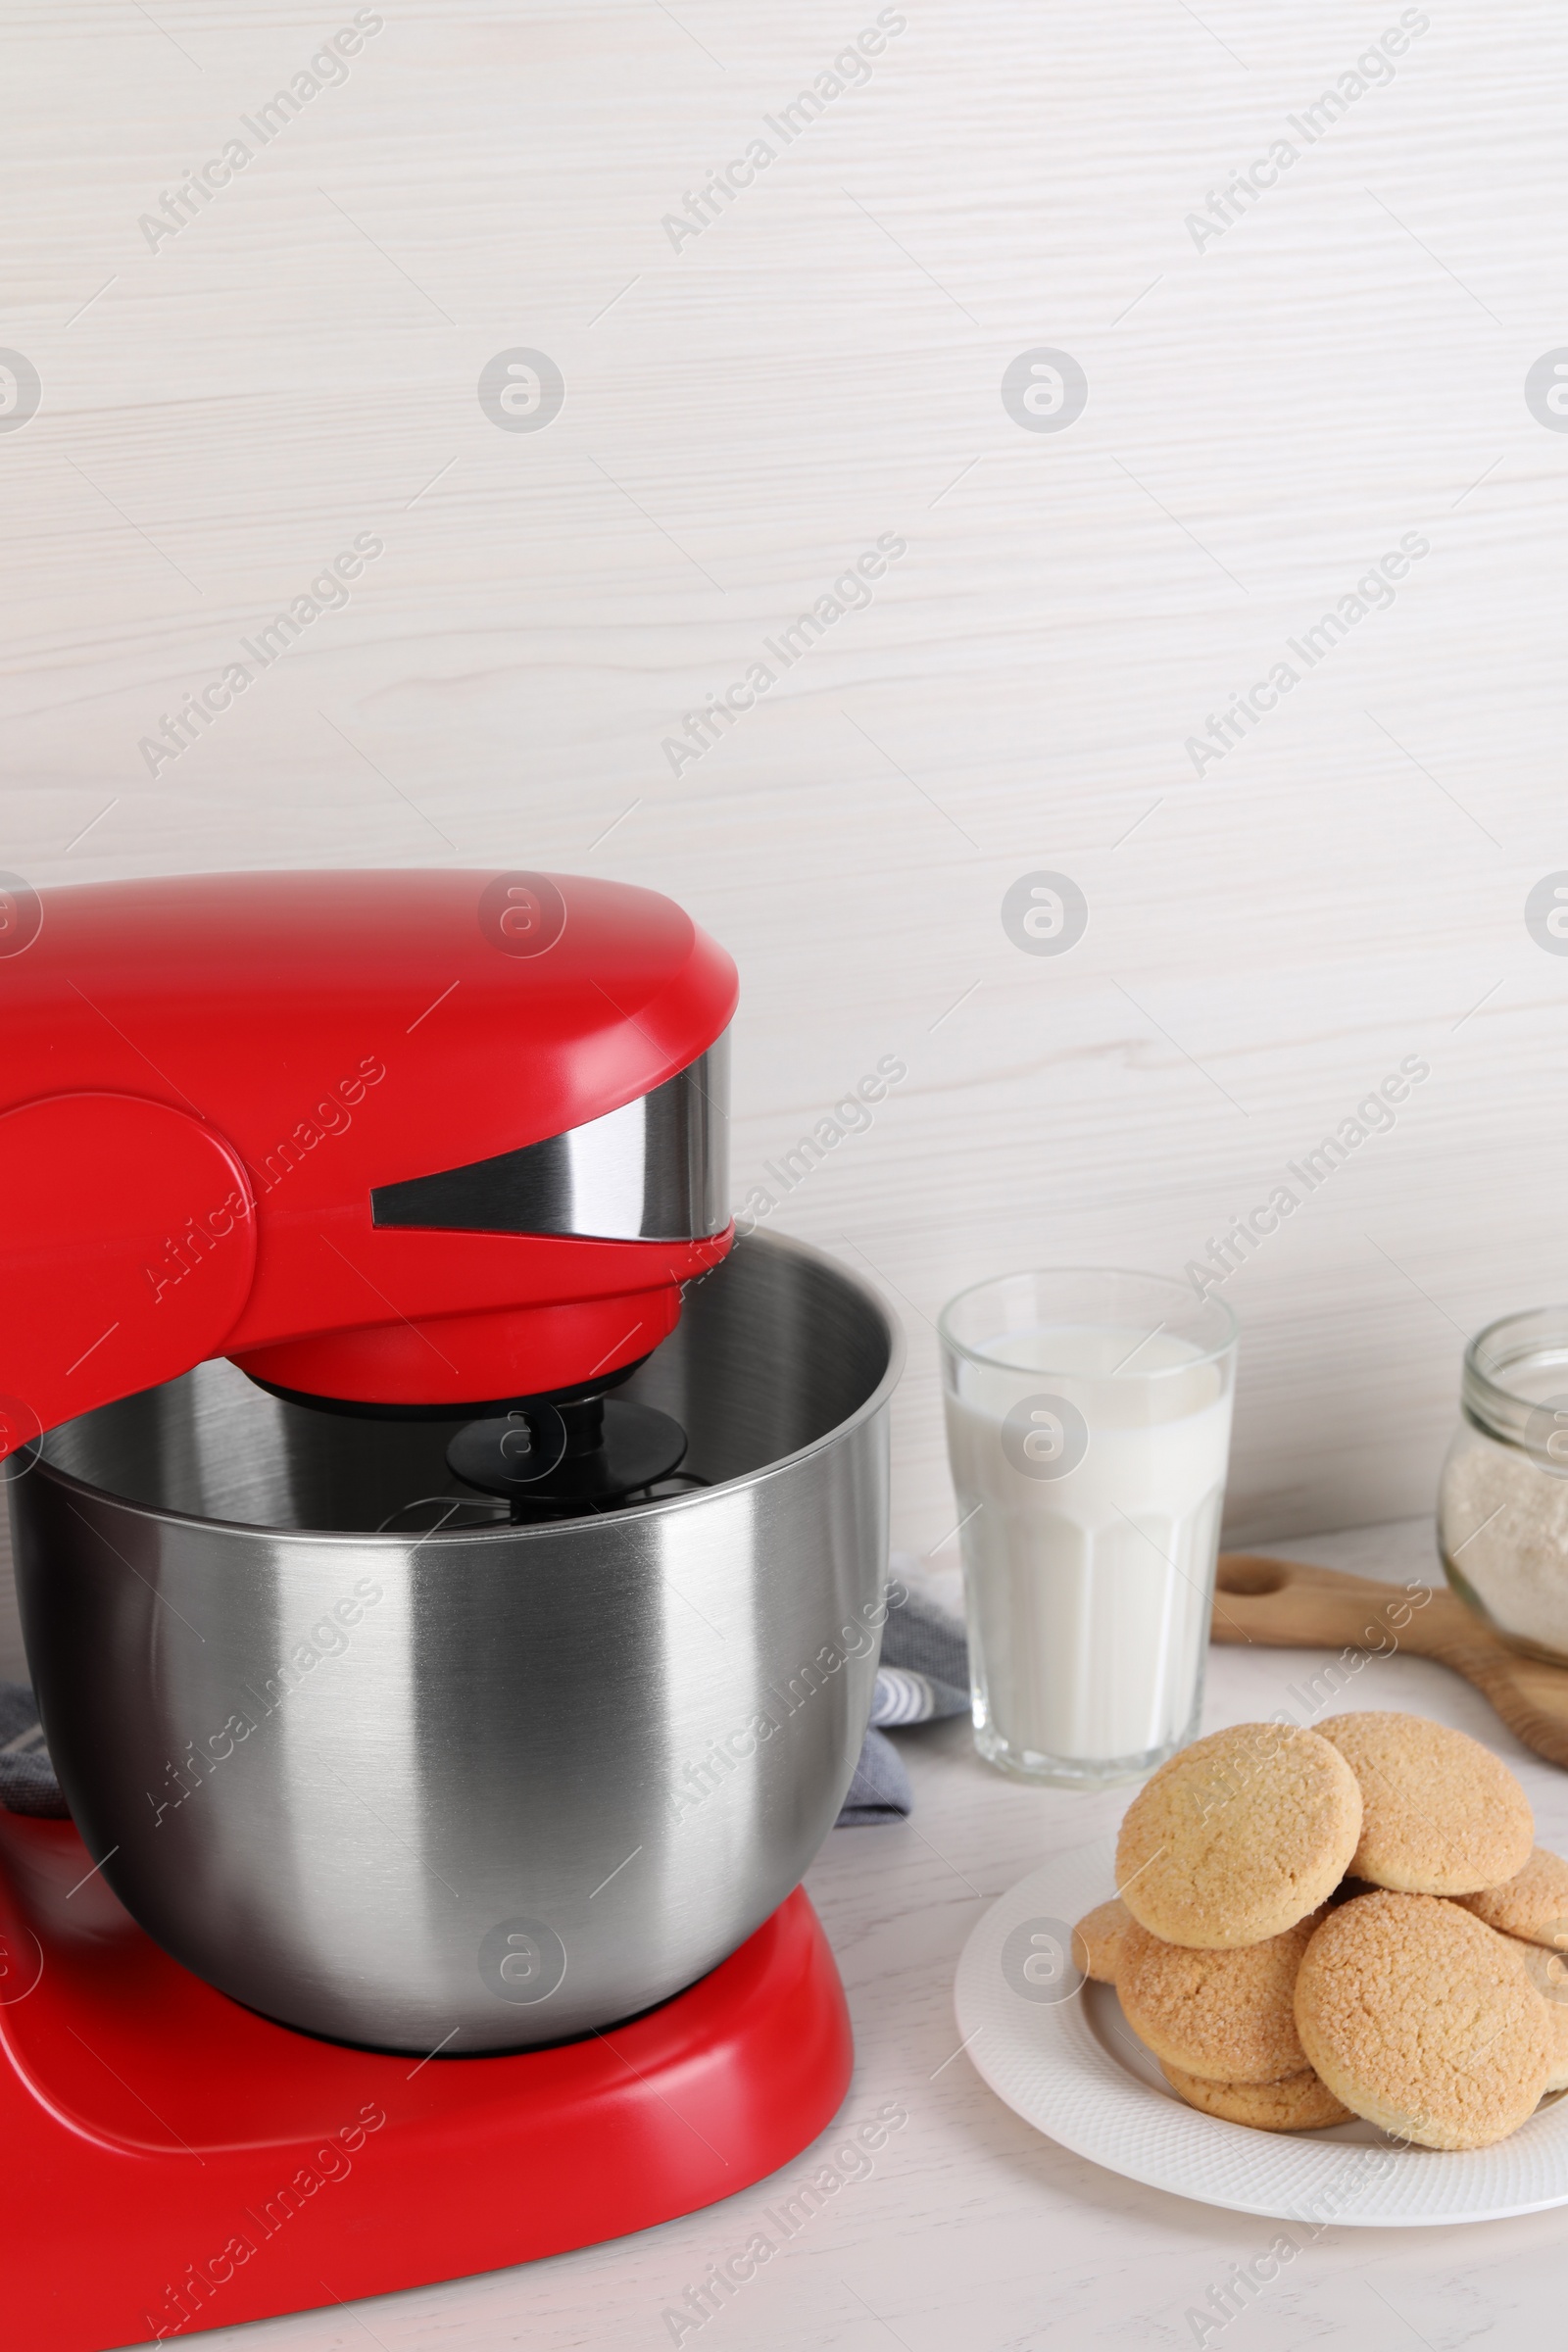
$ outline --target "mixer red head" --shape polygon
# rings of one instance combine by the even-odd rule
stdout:
[[[267,1383],[325,1400],[458,1415],[489,1402],[598,1387],[648,1353],[676,1324],[682,1286],[723,1256],[732,1235],[725,1197],[726,1030],[738,993],[731,960],[667,899],[627,885],[533,873],[385,871],[193,876],[9,894],[0,949],[0,1456],[63,1420],[224,1354]]]

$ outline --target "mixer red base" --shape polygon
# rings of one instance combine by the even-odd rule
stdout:
[[[5,2169],[7,2338],[35,2352],[100,2352],[497,2269],[634,2231],[727,2197],[789,2161],[831,2121],[849,2085],[854,2050],[844,1992],[822,1929],[801,1889],[711,1975],[655,2012],[583,2043],[496,2058],[416,2060],[325,2044],[255,2016],[180,1968],[137,1928],[98,1875],[71,1825],[0,1815],[0,2143]]]

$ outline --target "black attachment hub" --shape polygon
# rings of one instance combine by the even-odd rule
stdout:
[[[687,1449],[687,1435],[673,1419],[650,1406],[600,1394],[553,1402],[531,1402],[501,1417],[473,1420],[457,1433],[447,1447],[447,1462],[454,1475],[467,1486],[508,1500],[514,1524],[609,1509],[677,1469]]]

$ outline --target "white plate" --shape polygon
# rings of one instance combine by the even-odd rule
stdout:
[[[1488,2221],[1568,2204],[1568,2099],[1553,2097],[1507,2140],[1471,2154],[1405,2147],[1359,2121],[1312,2133],[1267,2133],[1202,2115],[1179,2102],[1126,2023],[1111,1987],[1086,1983],[1077,1991],[1063,1942],[1072,1923],[1114,1892],[1112,1838],[1054,1858],[1004,1895],[977,1924],[964,1946],[956,1979],[956,2012],[969,2059],[988,2085],[1023,2119],[1069,2149],[1124,2177],[1232,2210],[1325,2226],[1417,2226]]]

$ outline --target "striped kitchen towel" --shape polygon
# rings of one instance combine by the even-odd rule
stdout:
[[[44,1742],[33,1694],[28,1685],[0,1682],[0,1807],[13,1812],[55,1818],[69,1817]]]
[[[970,1703],[965,1627],[899,1573],[904,1564],[896,1554],[869,1730],[836,1827],[873,1826],[906,1818],[912,1810],[912,1793],[904,1760],[885,1732],[969,1712]]]

